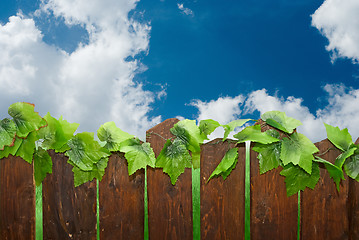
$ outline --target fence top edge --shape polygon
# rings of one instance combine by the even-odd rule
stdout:
[[[178,122],[179,121],[180,121],[179,119],[175,118],[169,118],[165,120],[160,123],[159,123],[146,131],[146,133],[153,131],[162,126],[164,126],[168,124],[172,124],[170,123],[174,124]]]

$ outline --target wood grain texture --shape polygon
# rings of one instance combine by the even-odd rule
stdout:
[[[144,240],[144,183],[145,177],[143,169],[138,171],[129,177],[128,173],[127,162],[122,153],[113,153],[110,158],[105,174],[99,185],[100,218],[100,239],[139,239]]]
[[[211,240],[220,239],[244,239],[244,181],[245,159],[245,148],[243,143],[239,147],[239,153],[237,166],[225,181],[221,176],[212,179],[206,184],[207,180],[221,161],[225,154],[229,149],[234,147],[235,143],[224,142],[220,139],[216,139],[201,146],[201,239]]]
[[[67,163],[68,157],[61,153],[56,153],[51,149],[49,153],[53,161],[53,173],[47,176],[43,183],[43,233],[44,239],[54,239],[59,240],[72,239],[95,240],[97,232],[96,227],[97,223],[96,214],[96,181],[89,182],[75,188],[73,179],[72,166]]]
[[[355,180],[351,179],[349,181],[349,194],[348,192],[349,201],[348,206],[349,206],[348,210],[349,218],[349,240],[355,240],[359,239],[359,182]],[[359,144],[359,138],[358,138],[355,143],[355,144]]]
[[[172,185],[169,176],[160,169],[156,169],[148,168],[148,206],[149,228],[149,238],[159,240],[163,239],[180,240],[193,240],[192,203],[192,194],[191,169],[185,169],[184,173],[180,175],[175,185]],[[164,138],[169,138],[174,136],[170,133],[170,128],[180,120],[171,118],[173,119],[168,119],[156,126],[146,132],[147,140],[145,141],[150,142],[157,158],[165,143]]]
[[[335,240],[348,239],[349,226],[348,217],[348,198],[349,182],[348,180],[342,181],[339,194],[334,182],[330,177],[327,171],[321,163],[320,166],[320,173],[321,177],[314,190],[307,189],[302,193],[301,210],[302,219],[301,220],[301,239],[306,240],[306,239],[319,240],[325,239],[330,240],[330,239]],[[319,150],[319,154],[324,152],[330,148],[334,149],[321,156],[323,158],[333,163],[334,163],[336,158],[341,152],[327,139],[315,144]],[[349,179],[346,175],[345,179]]]
[[[281,167],[262,174],[259,173],[259,160],[257,159],[258,153],[251,151],[251,213],[251,238],[256,240],[261,239],[297,239],[297,225],[298,207],[297,194],[287,198],[285,179],[280,173],[282,169]]]
[[[0,160],[0,238],[3,240],[30,240],[35,239],[35,185],[33,175],[33,164],[29,164],[19,157],[10,156]]]

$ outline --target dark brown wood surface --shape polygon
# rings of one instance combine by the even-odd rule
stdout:
[[[30,240],[35,239],[35,185],[33,175],[33,164],[29,164],[19,157],[10,156],[0,160],[0,239],[5,240]]]
[[[100,239],[139,239],[144,240],[144,181],[145,179],[144,170],[140,170],[130,176],[128,174],[127,162],[122,153],[113,153],[110,158],[105,174],[99,185],[100,222]]]
[[[43,233],[44,239],[53,239],[59,240],[72,239],[95,240],[97,232],[96,207],[96,181],[89,182],[75,188],[73,180],[72,166],[67,163],[68,158],[63,154],[52,151],[49,151],[53,161],[53,173],[47,176],[43,183]]]
[[[259,161],[257,158],[258,153],[251,151],[251,213],[251,239],[255,240],[262,239],[279,239],[284,240],[297,238],[298,200],[297,194],[287,198],[285,182],[284,183],[285,178],[280,175],[281,167],[262,174],[259,173]]]
[[[359,182],[355,180],[351,179],[349,181],[349,195],[348,193],[349,201],[349,206],[348,210],[349,214],[349,240],[358,240],[359,238]],[[355,144],[359,144],[359,138],[358,138],[355,143]]]
[[[347,180],[341,182],[340,191],[338,194],[335,183],[330,177],[327,171],[321,163],[320,165],[320,173],[321,177],[314,190],[307,189],[302,193],[301,208],[301,231],[301,239],[306,240],[306,239],[319,240],[325,239],[330,240],[335,240],[348,239],[349,224],[348,219],[348,196],[349,184],[348,177],[344,176]],[[319,150],[319,154],[324,152],[331,148],[327,153],[321,156],[323,158],[333,163],[334,163],[336,158],[340,153],[328,139],[322,141],[315,144]]]
[[[233,148],[234,144],[227,141],[222,143],[222,139],[217,139],[201,146],[201,239],[211,240],[222,239],[244,239],[244,179],[245,151],[244,144],[241,144],[239,148],[239,154],[237,166],[225,181],[221,176],[212,179],[206,184],[209,177],[221,161],[228,149]]]
[[[149,238],[156,240],[166,239],[177,240],[193,240],[192,203],[192,194],[191,169],[185,169],[184,173],[180,175],[175,185],[172,185],[169,176],[160,169],[156,169],[148,168],[148,205],[149,227]],[[173,119],[168,119],[156,126],[146,132],[147,142],[150,142],[157,158],[165,143],[164,138],[169,138],[173,136],[170,132],[170,128],[180,120],[171,118]]]

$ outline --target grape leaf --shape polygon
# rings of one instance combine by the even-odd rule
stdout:
[[[307,173],[311,174],[312,166],[312,160],[314,159],[313,154],[319,151],[317,147],[304,135],[296,132],[294,132],[289,138],[285,138],[282,140],[281,151],[280,157],[284,165],[291,163],[298,165],[304,169]]]
[[[328,139],[339,149],[343,151],[345,151],[349,149],[353,144],[352,138],[348,131],[348,129],[346,128],[342,130],[341,131],[338,127],[334,127],[330,125],[324,123],[325,127],[326,127],[327,135]]]
[[[287,192],[287,196],[290,196],[295,194],[300,190],[304,191],[306,187],[313,189],[315,188],[315,186],[319,180],[320,176],[319,165],[315,162],[313,162],[312,167],[311,174],[309,174],[301,168],[290,163],[286,166],[284,168],[280,173],[280,175],[285,176],[285,180]]]
[[[34,156],[34,175],[36,186],[39,186],[41,183],[45,178],[47,174],[48,173],[52,173],[52,160],[50,156],[46,150],[40,147],[35,151],[33,158]]]
[[[26,137],[29,133],[40,129],[42,127],[46,126],[47,124],[45,120],[36,112],[34,110],[34,105],[29,103],[22,102],[18,102],[13,104],[9,107],[8,112],[11,117],[13,117],[13,120],[17,127],[17,136],[22,138]]]
[[[22,158],[27,162],[31,164],[33,159],[33,155],[35,150],[35,143],[38,139],[37,134],[36,132],[30,132],[27,137],[28,138],[23,139],[16,153],[16,156],[18,156]]]
[[[10,154],[14,156],[16,156],[15,155],[22,143],[23,139],[21,138],[16,137],[14,142],[12,146],[6,146],[3,148],[5,149],[0,151],[0,159],[8,157]]]
[[[276,138],[271,136],[265,132],[261,132],[261,126],[259,125],[253,125],[255,126],[251,126],[247,127],[240,132],[233,136],[237,139],[238,139],[238,143],[241,143],[247,141],[258,142],[263,144],[267,144],[280,141]]]
[[[66,154],[69,158],[69,163],[74,166],[78,167],[81,170],[86,171],[90,171],[93,169],[93,165],[98,162],[101,158],[105,158],[109,156],[110,152],[106,149],[101,147],[99,143],[93,139],[95,133],[85,132],[76,134],[72,139],[70,139],[67,144],[72,149],[68,151],[67,150]]]
[[[260,118],[268,124],[284,132],[291,134],[295,128],[303,124],[298,120],[287,116],[284,112],[276,111],[271,111],[264,113]]]
[[[343,168],[342,167],[348,157],[352,156],[357,148],[356,148],[354,144],[352,147],[342,153],[336,158],[335,165],[339,167],[339,168]]]
[[[108,122],[102,125],[101,125],[97,132],[97,135],[100,141],[103,141],[107,143],[104,147],[110,151],[119,151],[120,143],[128,139],[130,139],[134,137],[134,136],[127,133],[123,131],[119,128],[117,128],[114,122]]]
[[[109,158],[105,157],[106,158],[101,158],[98,162],[93,164],[92,169],[93,170],[88,171],[84,171],[72,164],[70,164],[74,166],[72,170],[74,174],[74,186],[76,187],[84,183],[91,181],[95,178],[101,181],[103,176],[104,176],[106,167],[107,167]]]
[[[354,155],[350,156],[345,162],[344,164],[344,168],[348,176],[355,180],[359,181],[359,149],[355,151]]]
[[[281,142],[274,142],[276,143],[266,144],[256,143],[254,147],[253,146],[253,150],[259,153],[258,156],[260,170],[260,174],[262,174],[266,172],[276,168],[280,165],[281,165],[280,155],[281,149]],[[280,134],[276,131],[274,131],[278,133],[278,138]]]
[[[16,134],[16,126],[13,120],[12,120],[5,118],[0,123],[0,152],[2,149],[3,151],[5,146],[10,146],[14,143]]]
[[[237,148],[233,148],[229,150],[228,150],[223,158],[219,164],[216,168],[212,173],[207,181],[207,182],[214,177],[222,176],[224,180],[228,177],[231,172],[235,167],[238,161],[238,150]]]
[[[137,171],[137,170],[142,168],[145,169],[147,165],[153,168],[155,167],[156,161],[155,155],[149,143],[141,143],[139,139],[132,138],[124,141],[120,144],[119,151],[123,152],[125,153],[125,157],[128,163],[128,171],[129,175],[131,175]]]
[[[220,125],[217,121],[210,119],[206,119],[208,120],[201,120],[199,124],[200,133],[203,137],[203,138],[208,140],[208,135],[210,135],[216,128],[220,126]]]
[[[59,120],[53,118],[48,112],[44,117],[48,124],[46,127],[42,128],[38,131],[38,135],[39,139],[43,139],[42,147],[46,149],[53,149],[57,152],[62,152],[65,150],[69,150],[67,143],[73,136],[74,132],[75,132],[79,125],[78,123],[69,123],[65,120],[63,120],[61,116]]]
[[[178,177],[183,173],[185,168],[192,168],[191,158],[185,144],[180,139],[176,139],[172,142],[168,139],[162,150],[157,158],[156,167],[163,168],[163,172],[167,173],[170,176],[172,185],[175,185]]]
[[[230,132],[234,131],[236,127],[238,127],[242,126],[246,123],[252,119],[238,119],[240,120],[236,120],[232,121],[225,125],[222,125],[222,127],[223,127],[225,131],[224,134],[223,141],[225,141],[230,133]]]
[[[314,160],[314,161],[318,162],[323,163],[327,170],[331,178],[333,178],[333,179],[336,184],[336,186],[339,193],[339,191],[340,181],[345,179],[344,177],[343,170],[339,167],[317,156],[316,156]]]

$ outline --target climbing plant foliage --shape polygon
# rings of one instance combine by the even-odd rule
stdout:
[[[170,131],[175,136],[167,140],[160,154],[156,157],[149,143],[142,142],[134,136],[119,129],[114,122],[108,122],[100,126],[97,132],[98,141],[92,133],[86,132],[74,134],[80,124],[68,122],[61,117],[56,119],[48,113],[43,118],[35,111],[34,105],[22,102],[11,104],[8,111],[10,117],[0,120],[0,159],[5,158],[11,155],[20,157],[30,164],[34,161],[34,177],[36,185],[40,184],[47,175],[52,173],[52,160],[47,150],[63,153],[68,157],[68,162],[73,168],[75,187],[95,179],[101,180],[105,172],[110,155],[114,152],[122,152],[128,163],[128,171],[130,176],[138,170],[149,167],[154,168],[161,168],[171,179],[172,184],[175,184],[179,176],[184,172],[185,168],[200,168],[201,146],[211,133],[220,126],[224,129],[223,142],[236,129],[242,129],[234,135],[237,145],[227,151],[221,161],[208,180],[220,176],[226,179],[239,161],[245,161],[238,158],[238,144],[248,141],[256,143],[252,149],[258,153],[259,166],[261,175],[276,168],[281,167],[280,175],[285,176],[288,197],[308,187],[314,189],[320,177],[319,164],[323,164],[339,190],[340,183],[344,179],[344,171],[351,178],[359,182],[359,144],[354,144],[352,138],[347,129],[340,129],[324,123],[329,141],[341,152],[333,164],[323,158],[317,147],[304,135],[297,132],[296,128],[302,124],[299,120],[289,117],[284,113],[277,111],[266,112],[261,116],[261,120],[239,119],[223,125],[212,119],[203,120],[197,125],[195,120],[184,120],[177,122]],[[253,125],[248,124],[252,121],[257,122]]]

